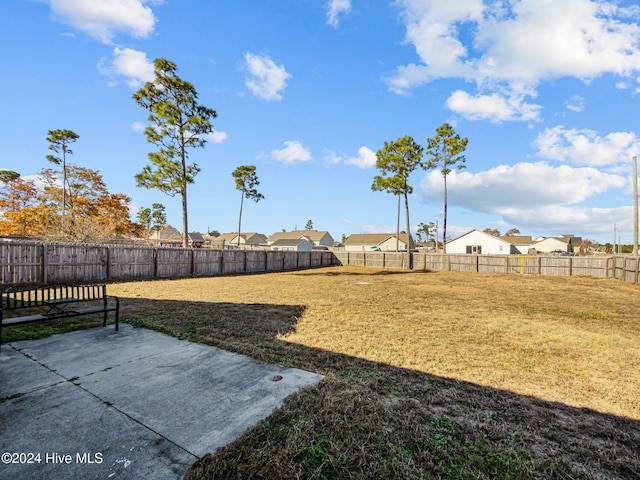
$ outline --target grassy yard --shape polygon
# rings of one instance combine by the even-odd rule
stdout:
[[[610,279],[483,274],[411,272],[337,267],[286,273],[112,284],[107,291],[121,297],[123,320],[251,356],[257,360],[305,369],[325,375],[325,380],[290,397],[280,409],[234,443],[198,461],[186,477],[190,479],[302,478],[565,479],[632,479],[640,477],[640,287]],[[9,340],[25,333],[7,329],[2,339]]]

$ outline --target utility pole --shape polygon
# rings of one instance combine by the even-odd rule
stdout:
[[[637,162],[637,158],[635,155],[632,160],[633,160],[633,177],[634,205],[634,236],[633,255],[636,256],[638,255],[638,185]]]
[[[616,252],[616,248],[617,232],[617,226],[618,225],[614,224],[614,229],[613,234],[614,232],[613,239],[613,245],[612,252],[615,256]]]

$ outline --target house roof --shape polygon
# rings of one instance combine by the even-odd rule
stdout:
[[[545,237],[540,240],[536,240],[532,246],[534,246],[541,243],[550,241],[554,241],[566,244],[570,244],[572,239],[568,237]]]
[[[532,236],[501,236],[497,237],[499,238],[510,243],[514,245],[527,245],[532,244],[533,240]]]
[[[153,233],[151,237],[158,240],[168,240],[166,241],[172,240],[181,241],[182,237],[179,231],[174,227],[170,225],[166,225],[156,232]]]
[[[214,242],[219,243],[225,242],[225,243],[229,242],[235,238],[236,238],[237,234],[237,232],[235,233],[225,233],[221,234],[213,239]]]
[[[247,240],[256,237],[262,242],[266,242],[267,238],[266,235],[260,233],[252,232],[253,233],[248,233],[246,238]]]
[[[231,242],[238,237],[238,232],[231,232],[222,234],[217,237],[215,237],[212,241],[216,243],[227,243]],[[240,237],[246,242],[255,237],[261,242],[266,242],[266,235],[255,232],[246,232],[240,234]]]
[[[203,243],[206,241],[205,240],[202,234],[198,232],[192,232],[188,234],[188,235],[191,241],[195,243]]]
[[[391,238],[396,238],[396,234],[353,234],[348,237],[344,243],[346,245],[359,245],[363,244],[368,245],[378,245],[382,243]],[[406,244],[408,240],[407,234],[400,234],[399,238],[402,242]]]
[[[494,239],[500,242],[511,244],[510,240],[505,240],[504,237],[500,237],[492,235],[477,229],[473,229],[453,239],[447,241],[446,243],[448,244],[464,237],[472,233],[477,232],[492,239]],[[507,239],[511,237],[506,237]]]
[[[281,239],[277,240],[272,243],[272,246],[297,246],[304,242],[311,243],[311,241],[304,238],[300,238],[296,239]]]
[[[328,231],[306,230],[294,230],[287,232],[276,232],[266,239],[270,242],[274,242],[281,239],[298,239],[302,237],[305,237],[313,241],[318,241],[327,235],[332,238]]]

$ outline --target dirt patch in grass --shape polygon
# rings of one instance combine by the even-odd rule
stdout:
[[[311,370],[325,375],[325,381],[288,398],[283,407],[232,444],[195,463],[187,478],[385,478],[516,479],[533,478],[640,479],[640,287],[620,281],[582,277],[551,277],[445,272],[408,272],[338,267],[287,273],[113,284],[107,289],[122,299],[122,316],[130,322],[181,337],[246,354],[258,360]]]

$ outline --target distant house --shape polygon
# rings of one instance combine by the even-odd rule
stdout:
[[[538,239],[531,245],[537,252],[546,253],[552,252],[560,249],[563,252],[574,252],[574,250],[579,251],[583,242],[581,237],[577,237],[569,234],[565,234],[557,237],[550,237]]]
[[[253,248],[266,245],[267,237],[263,234],[252,232],[241,233],[239,236],[237,232],[233,233],[224,233],[215,238],[212,245],[218,248],[233,247],[248,248]]]
[[[267,244],[272,245],[279,240],[297,240],[303,238],[311,242],[316,247],[333,247],[334,240],[328,231],[306,230],[294,230],[287,232],[277,232],[267,238]]]
[[[361,252],[362,251],[406,251],[407,242],[408,242],[407,234],[401,234],[398,238],[396,234],[353,234],[348,237],[344,243],[345,251]],[[411,249],[416,248],[412,238],[411,245]]]
[[[499,238],[510,243],[516,250],[512,249],[512,254],[527,254],[533,242],[532,236],[501,236],[497,238]]]
[[[504,255],[517,254],[521,253],[516,246],[501,237],[494,236],[476,229],[475,229],[447,242],[445,251],[449,254],[485,254]]]
[[[159,245],[159,246],[172,247],[182,247],[183,243],[182,234],[175,228],[169,225],[167,225],[162,228],[151,235],[150,240]],[[205,240],[202,234],[197,232],[192,232],[188,234],[188,243],[191,248],[202,248],[205,244]]]
[[[310,251],[314,248],[314,244],[309,240],[305,238],[300,238],[298,239],[280,239],[273,242],[270,246],[271,250],[278,251]]]
[[[201,233],[197,232],[192,232],[188,234],[189,244],[191,247],[196,248],[200,248],[204,247],[205,243],[205,241],[204,237]]]
[[[158,230],[153,232],[149,238],[156,244],[161,246],[165,243],[170,244],[177,242],[181,244],[182,242],[182,235],[177,229],[170,225],[166,225]]]

